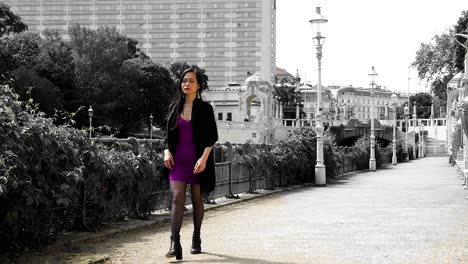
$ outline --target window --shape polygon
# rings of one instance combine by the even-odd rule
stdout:
[[[232,113],[228,112],[227,115],[226,121],[232,121]]]
[[[252,133],[252,138],[256,138],[257,133]]]
[[[218,113],[218,120],[222,121],[223,119],[223,113]]]

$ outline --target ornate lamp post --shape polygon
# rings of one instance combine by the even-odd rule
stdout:
[[[296,108],[296,127],[299,127],[300,125],[300,103],[301,99],[300,90],[300,77],[297,71],[296,75],[295,82],[296,87],[295,90]]]
[[[315,169],[315,184],[318,186],[326,186],[326,172],[323,157],[323,128],[321,120],[322,103],[321,100],[321,67],[322,49],[325,38],[322,34],[322,29],[328,20],[324,18],[321,14],[321,8],[316,6],[316,13],[313,19],[309,21],[311,23],[313,32],[313,40],[316,47],[316,55],[318,63],[318,74],[317,97],[317,103],[315,119],[316,119],[315,125],[315,129],[317,134],[317,142],[316,146],[317,150],[317,159]]]
[[[153,131],[153,120],[154,118],[151,112],[149,119],[150,121],[150,126],[149,130],[150,134],[150,139],[152,139]]]
[[[89,136],[91,140],[92,138],[92,121],[94,109],[93,111],[92,106],[90,106],[89,110],[88,108],[89,124]]]
[[[416,146],[417,148],[416,141],[416,123],[417,119],[416,108],[416,101],[414,101],[413,104],[413,131],[414,139],[413,156],[416,160],[417,153],[416,152]]]
[[[421,122],[421,157],[425,157],[425,150],[426,152],[425,148],[424,143],[425,145],[424,136],[424,129],[425,125]]]
[[[404,145],[405,161],[409,161],[408,143],[408,133],[409,125],[408,123],[409,109],[408,105],[404,107],[405,123],[405,140]]]
[[[418,130],[419,139],[418,152],[419,158],[422,158],[423,156],[422,144],[423,140],[422,139],[422,123],[421,119],[418,119],[419,131]]]
[[[396,112],[398,100],[398,97],[394,92],[391,96],[392,109],[393,113],[393,130],[392,149],[392,163],[393,165],[397,165],[396,146],[396,116],[397,112]]]
[[[370,149],[369,170],[374,171],[376,170],[375,147],[375,139],[374,118],[374,98],[373,100],[374,95],[374,91],[375,79],[377,78],[378,74],[375,70],[374,66],[372,66],[372,68],[371,73],[368,74],[371,80],[370,84],[371,86],[371,122]]]

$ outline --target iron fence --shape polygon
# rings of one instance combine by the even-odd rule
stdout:
[[[85,184],[83,186],[84,197],[82,215],[84,224],[91,230],[100,224],[95,222],[104,219],[94,219],[91,214],[90,209],[99,207],[99,203],[115,204],[119,210],[119,214],[128,216],[133,215],[144,218],[153,211],[168,209],[171,207],[171,194],[168,180],[162,178],[161,171],[162,165],[163,141],[159,139],[143,139],[129,138],[125,139],[107,138],[92,138],[93,144],[100,144],[111,145],[125,151],[133,151],[136,156],[143,145],[149,147],[154,154],[153,161],[162,164],[153,164],[147,167],[148,172],[142,173],[142,177],[133,180],[129,190],[122,190],[117,187],[118,183],[106,186],[104,180],[101,185],[107,188],[96,190]],[[238,162],[235,157],[255,156],[258,151],[271,151],[271,146],[263,144],[233,144],[226,142],[215,144],[213,151],[215,162],[215,170],[216,178],[214,191],[204,198],[205,203],[214,203],[214,200],[223,197],[230,199],[237,199],[241,193],[256,193],[261,190],[266,190],[285,185],[288,181],[287,177],[294,177],[294,175],[284,175],[270,167]],[[357,170],[351,156],[344,156],[342,164],[338,167],[339,175]],[[187,198],[187,204],[191,202],[189,192]],[[92,201],[86,198],[93,197]]]

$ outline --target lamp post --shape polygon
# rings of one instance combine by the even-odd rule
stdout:
[[[318,77],[317,94],[316,119],[315,126],[317,141],[316,148],[317,153],[317,157],[315,169],[315,184],[318,186],[326,186],[326,172],[323,157],[323,128],[321,120],[321,113],[322,109],[321,100],[321,68],[322,48],[325,38],[322,34],[323,25],[324,26],[328,20],[324,18],[321,14],[321,8],[316,6],[316,13],[313,19],[309,21],[311,24],[313,32],[313,40],[316,47],[316,55],[318,63]]]
[[[227,125],[226,123],[227,131],[227,142],[231,143],[230,140],[230,133],[231,121],[228,121]]]
[[[419,130],[418,132],[419,140],[418,149],[418,153],[419,157],[417,158],[421,158],[423,157],[422,150],[422,123],[421,119],[418,119]]]
[[[413,104],[413,127],[414,143],[413,152],[413,156],[416,160],[416,136],[415,138],[416,132],[416,121],[417,117],[416,110],[416,101],[414,101]]]
[[[300,98],[300,77],[298,71],[296,74],[295,82],[296,88],[295,88],[296,106],[296,127],[299,127],[300,125]]]
[[[408,105],[404,107],[405,123],[405,140],[404,145],[405,161],[409,161],[408,143],[408,133],[409,125],[408,123],[409,109]]]
[[[153,118],[154,118],[152,114],[152,112],[149,117],[150,123],[149,131],[150,133],[150,139],[152,139],[153,131]]]
[[[424,137],[424,128],[425,126],[422,122],[421,127],[421,157],[425,157],[425,152],[426,152],[424,144],[425,144]]]
[[[392,107],[393,115],[393,130],[392,149],[392,163],[393,165],[397,165],[396,146],[396,113],[398,98],[396,94],[394,92],[391,96]]]
[[[375,79],[377,78],[378,74],[375,70],[374,66],[372,66],[371,73],[368,74],[371,80],[370,84],[371,86],[371,122],[370,149],[369,170],[374,171],[376,170],[375,147],[375,139],[374,118],[374,98],[373,100],[374,95],[374,91]]]
[[[89,110],[88,108],[89,124],[89,136],[91,140],[92,138],[92,121],[94,109],[93,111],[92,106],[90,106]]]

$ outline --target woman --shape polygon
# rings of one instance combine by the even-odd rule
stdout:
[[[176,94],[169,108],[167,127],[166,148],[164,152],[164,158],[165,174],[168,175],[172,194],[171,229],[171,245],[166,257],[171,258],[182,259],[182,251],[179,234],[183,220],[187,185],[190,184],[193,212],[193,220],[194,228],[192,240],[191,254],[201,254],[201,246],[200,231],[204,213],[203,194],[213,191],[215,182],[214,160],[212,154],[212,148],[218,139],[218,135],[213,110],[210,104],[201,100],[201,93],[206,87],[205,75],[197,68],[191,67],[184,71],[180,78],[180,89],[176,89]]]

